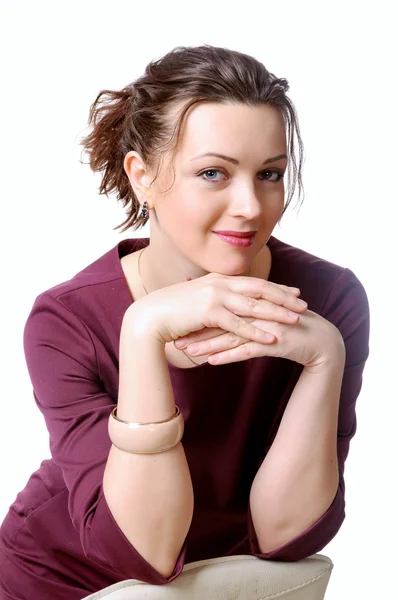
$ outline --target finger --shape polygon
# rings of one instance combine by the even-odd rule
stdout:
[[[184,348],[189,344],[196,342],[207,340],[220,335],[225,334],[225,330],[218,328],[210,328],[206,327],[199,331],[193,332],[186,335],[182,336],[178,338],[174,341],[174,345],[179,349]]]
[[[299,302],[299,298],[288,290],[287,286],[280,285],[263,279],[255,278],[231,277],[228,282],[228,286],[230,290],[241,295],[249,296],[253,298],[262,298],[276,304],[280,305],[297,312],[304,312],[308,307],[307,302],[303,305]]]
[[[297,295],[301,294],[301,292],[300,288],[288,286],[283,284],[279,284],[268,280],[266,280],[268,284],[273,285],[275,285],[297,296]]]
[[[269,296],[266,292],[262,297],[274,303],[275,304],[279,304],[284,306],[295,311],[299,311],[304,312],[308,308],[308,304],[297,296],[300,296],[301,292],[299,288],[291,288],[285,285],[279,284],[275,284],[276,287],[279,288],[279,292],[277,296],[273,295]],[[262,279],[262,283],[267,284],[272,283]]]
[[[202,340],[199,342],[195,341],[194,343],[188,342],[186,348],[186,350],[190,355],[199,357],[200,356],[208,355],[227,351],[238,347],[248,343],[248,340],[230,332],[226,334],[224,331],[223,335],[206,340]],[[265,342],[268,345],[274,343],[276,338],[275,337]],[[256,347],[260,346],[257,342]],[[254,341],[249,343],[254,344]]]
[[[299,288],[287,286],[282,285],[283,288],[287,288],[287,290],[291,292],[297,296],[301,294],[301,290]]]
[[[218,353],[214,353],[208,356],[207,362],[210,364],[218,365],[239,362],[257,357],[272,356],[279,356],[281,352],[277,344],[267,344],[266,350],[264,344],[260,344],[253,342],[248,342],[235,348],[224,351]]]
[[[190,344],[201,342],[210,339],[217,338],[226,334],[226,330],[219,328],[212,328],[206,327],[198,331],[192,332],[175,340],[174,343],[175,347],[179,349],[186,348]],[[241,317],[247,322],[251,322],[256,319],[253,317]]]
[[[281,284],[267,280],[263,280],[265,281],[270,285],[277,286],[281,288],[294,294],[294,295],[301,294],[301,292],[300,288],[290,286],[284,285],[286,284]]]
[[[300,319],[300,315],[295,312],[291,311],[283,306],[278,305],[261,298],[256,299],[239,294],[235,294],[231,292],[227,293],[224,299],[224,305],[230,312],[243,317],[248,316],[267,321],[275,321],[286,324],[297,323]]]
[[[240,316],[231,312],[226,307],[219,307],[213,314],[217,320],[218,326],[225,330],[236,334],[241,337],[261,343],[268,342],[266,341],[275,338],[272,334],[254,326],[247,322]]]

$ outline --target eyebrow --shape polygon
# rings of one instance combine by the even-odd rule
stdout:
[[[213,156],[221,158],[236,165],[239,165],[239,161],[237,159],[218,153],[211,152],[207,152],[207,153],[197,156],[190,160],[192,161],[202,157],[209,156]],[[285,154],[280,154],[280,155],[270,158],[266,159],[262,164],[268,164],[272,162],[274,162],[283,158],[287,159],[287,155]]]

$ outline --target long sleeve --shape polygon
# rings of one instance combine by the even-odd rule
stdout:
[[[326,294],[324,304],[319,314],[336,326],[342,334],[346,349],[346,360],[341,390],[338,421],[337,448],[339,472],[339,486],[333,502],[324,514],[303,533],[274,551],[267,553],[261,553],[255,531],[249,505],[248,510],[248,527],[250,546],[253,555],[263,559],[286,561],[297,561],[319,552],[335,537],[345,518],[345,491],[344,468],[351,440],[355,434],[357,426],[356,413],[356,402],[361,390],[364,367],[369,354],[370,317],[368,300],[364,287],[352,271],[344,269],[332,286],[331,290]]]
[[[131,578],[153,584],[165,584],[175,579],[181,572],[184,565],[186,550],[185,542],[172,575],[166,578],[151,566],[133,547],[118,526],[111,513],[104,496],[102,482],[106,463],[111,445],[108,433],[108,419],[116,401],[105,390],[100,377],[95,346],[89,328],[60,300],[46,293],[37,297],[25,325],[24,334],[24,352],[36,403],[44,417],[50,438],[50,449],[54,461],[60,468],[69,493],[68,509],[71,521],[79,533],[84,554],[95,563],[113,571],[122,578]]]

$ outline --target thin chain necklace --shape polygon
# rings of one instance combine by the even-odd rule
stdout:
[[[140,263],[142,254],[146,247],[142,249],[139,255],[138,262],[138,271],[141,282],[144,289],[147,295],[148,295],[148,292],[143,282],[140,270]],[[181,348],[182,351],[187,357],[195,366],[198,366],[202,363],[197,363],[191,359],[191,357],[182,349]],[[250,277],[251,269],[252,268],[250,268],[248,277],[249,275]]]

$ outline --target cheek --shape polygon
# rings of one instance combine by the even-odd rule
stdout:
[[[177,206],[178,205],[181,218],[180,219],[181,226],[185,226],[192,231],[198,231],[203,227],[207,228],[217,218],[220,211],[212,197],[206,194],[195,186],[187,186],[185,190],[179,190]]]
[[[200,235],[200,230],[206,227],[211,217],[206,207],[204,202],[188,191],[184,194],[180,190],[178,194],[173,194],[173,197],[168,199],[162,199],[162,206],[163,210],[159,216],[164,226],[175,234],[182,237]]]
[[[284,208],[285,198],[284,189],[282,188],[279,190],[275,191],[274,195],[268,197],[266,204],[265,212],[276,217],[281,214]]]

